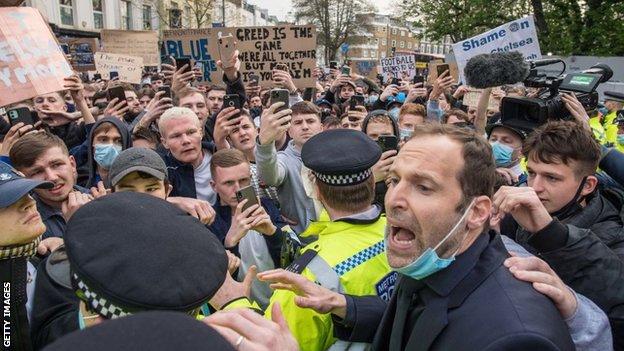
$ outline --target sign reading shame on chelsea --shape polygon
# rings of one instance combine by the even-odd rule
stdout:
[[[313,71],[316,66],[316,29],[314,25],[286,25],[282,26],[248,27],[216,28],[163,30],[163,54],[172,56],[176,58],[190,58],[195,62],[200,62],[202,71],[201,84],[222,84],[223,71],[217,69],[216,61],[220,59],[218,45],[219,32],[223,36],[232,35],[237,43],[241,65],[240,71],[244,82],[248,82],[250,75],[254,74],[260,77],[259,82],[261,86],[270,86],[272,77],[272,71],[277,64],[285,64],[288,68],[297,87],[301,89],[315,86],[316,81],[313,75]]]
[[[498,52],[518,51],[522,53],[526,60],[536,60],[542,57],[533,16],[530,15],[514,21],[509,22],[484,33],[453,44],[453,50],[462,81],[465,82],[464,73],[464,68],[469,59],[479,54],[486,54]]]

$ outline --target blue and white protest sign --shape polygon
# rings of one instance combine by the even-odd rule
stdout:
[[[479,54],[485,54],[499,52],[518,51],[522,53],[526,60],[536,60],[542,57],[533,16],[531,15],[509,22],[486,32],[459,42],[452,45],[460,76],[462,81],[465,82],[464,73],[464,68],[469,59]]]

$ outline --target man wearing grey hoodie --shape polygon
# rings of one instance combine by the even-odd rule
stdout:
[[[280,201],[282,215],[292,223],[292,229],[298,234],[304,231],[310,222],[317,219],[319,214],[315,207],[314,201],[306,192],[302,175],[301,149],[305,142],[323,130],[319,109],[313,104],[305,101],[294,104],[291,109],[286,109],[276,112],[284,103],[278,103],[274,104],[263,112],[261,119],[260,131],[256,143],[255,157],[260,177],[267,185],[276,187]],[[279,139],[287,131],[292,139],[284,151],[276,152],[275,140]]]

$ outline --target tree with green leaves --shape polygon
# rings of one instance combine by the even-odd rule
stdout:
[[[448,34],[455,43],[515,19],[530,14],[534,14],[542,51],[562,55],[578,55],[619,56],[624,55],[624,1],[617,0],[500,0],[495,4],[486,0],[403,0],[402,8],[407,9],[403,14],[404,20],[411,21],[414,25],[425,29],[425,35],[434,40],[440,40]]]
[[[373,6],[366,0],[293,0],[294,15],[297,21],[302,21],[306,23],[317,25],[319,45],[324,47],[326,64],[335,58],[341,45],[348,42],[357,35],[368,30],[368,24],[358,21],[356,14],[370,12],[373,10]]]

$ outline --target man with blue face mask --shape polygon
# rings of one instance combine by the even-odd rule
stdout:
[[[88,140],[89,144],[89,158],[87,163],[78,168],[78,183],[88,188],[96,186],[100,180],[107,184],[108,176],[108,171],[116,158],[120,152],[130,147],[132,143],[129,130],[123,122],[117,118],[113,117],[108,117],[102,119],[95,123],[92,129]]]
[[[521,129],[504,122],[499,122],[486,126],[486,131],[488,135],[488,140],[491,146],[497,168],[496,172],[505,179],[507,185],[519,185],[526,184],[527,178],[527,174],[522,168],[520,163],[522,154],[522,144],[527,134]]]

